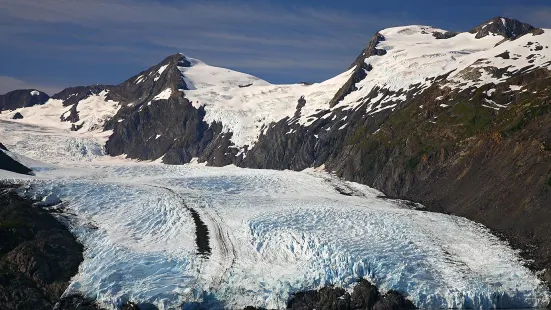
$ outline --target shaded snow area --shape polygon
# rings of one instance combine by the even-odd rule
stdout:
[[[362,276],[384,290],[395,289],[405,294],[417,305],[423,308],[473,307],[478,308],[504,307],[517,308],[545,306],[549,300],[548,291],[532,272],[524,266],[517,253],[482,226],[462,218],[412,209],[402,202],[380,198],[381,193],[363,185],[342,181],[326,173],[311,171],[298,172],[244,169],[233,167],[213,168],[195,164],[176,166],[131,161],[101,156],[70,161],[73,140],[64,133],[14,122],[0,121],[0,128],[11,135],[4,144],[33,167],[37,176],[20,176],[20,181],[28,187],[27,194],[36,198],[59,197],[62,202],[58,207],[69,220],[71,230],[85,247],[84,260],[67,293],[77,290],[97,299],[105,307],[112,309],[128,300],[140,303],[151,303],[162,309],[174,309],[187,302],[204,303],[208,309],[224,308],[237,309],[249,305],[270,308],[284,308],[286,301],[293,292],[334,284],[349,288]],[[96,136],[81,136],[83,146],[97,145]],[[0,178],[13,179],[16,175],[0,172]]]
[[[65,131],[50,127],[46,127],[34,125],[17,123],[13,121],[0,120],[0,141],[7,146],[11,151],[27,157],[39,160],[44,160],[50,163],[59,164],[63,164],[73,161],[80,162],[103,158],[106,154],[104,149],[104,145],[111,132],[92,132],[85,134],[78,132]],[[33,163],[27,167],[40,169],[41,165]]]

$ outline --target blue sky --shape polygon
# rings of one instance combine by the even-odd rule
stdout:
[[[18,88],[39,88],[51,94],[67,86],[98,84],[117,84],[129,77],[159,62],[168,55],[179,52],[217,66],[225,67],[253,74],[274,83],[287,83],[324,80],[346,69],[367,43],[374,32],[385,27],[412,24],[423,24],[456,31],[465,31],[495,16],[508,16],[541,27],[551,27],[551,2],[547,0],[500,0],[435,1],[361,0],[244,1],[108,0],[0,0],[0,94]]]

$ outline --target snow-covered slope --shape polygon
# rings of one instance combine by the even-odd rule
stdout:
[[[78,116],[78,120],[74,122],[63,121],[64,118],[68,118],[74,106],[66,106],[64,100],[54,99],[50,99],[42,105],[36,105],[31,107],[21,108],[4,112],[0,117],[4,119],[10,119],[17,113],[23,114],[23,118],[17,121],[24,124],[31,124],[48,127],[64,129],[68,131],[75,126],[79,129],[81,133],[92,131],[100,132],[103,131],[105,122],[113,117],[120,107],[118,102],[106,99],[106,97],[109,91],[105,90],[97,94],[92,94],[86,98],[78,102],[74,108]]]
[[[294,292],[333,284],[350,288],[360,276],[368,279],[384,290],[395,289],[406,294],[416,305],[427,309],[456,307],[481,308],[505,307],[516,308],[544,306],[549,300],[548,290],[523,264],[517,253],[480,225],[458,217],[417,210],[400,201],[380,198],[381,193],[363,185],[342,181],[328,174],[311,170],[300,172],[243,169],[234,167],[213,168],[196,165],[173,166],[132,162],[99,157],[91,162],[60,162],[58,154],[72,147],[62,130],[45,132],[39,127],[0,120],[0,128],[12,130],[15,136],[6,146],[24,155],[38,154],[44,140],[51,141],[51,151],[41,155],[40,160],[58,165],[38,171],[36,177],[21,177],[21,183],[28,185],[27,194],[36,198],[54,195],[64,202],[57,207],[68,217],[72,230],[85,247],[84,260],[67,293],[77,290],[96,298],[110,310],[127,301],[153,304],[162,309],[171,309],[184,303],[198,302],[210,309],[235,309],[250,305],[271,308],[284,308],[287,298]],[[192,209],[207,226],[210,254],[198,253]],[[30,141],[22,145],[16,141]]]
[[[197,59],[186,57],[188,64],[178,67],[186,84],[188,90],[192,90],[209,88],[213,91],[217,91],[221,92],[240,87],[245,87],[253,85],[269,85],[269,83],[251,75],[227,69],[208,65]]]
[[[233,133],[231,140],[237,148],[242,148],[246,145],[252,147],[262,132],[271,124],[287,117],[292,117],[297,110],[297,105],[300,98],[304,96],[306,103],[298,119],[300,123],[306,125],[312,122],[314,118],[307,117],[327,108],[327,104],[334,94],[348,78],[350,72],[348,71],[338,76],[323,82],[310,85],[303,84],[273,85],[254,84],[250,86],[228,88],[224,86],[213,86],[189,91],[185,91],[185,95],[197,108],[204,107],[206,114],[205,121],[209,123],[218,122],[222,124],[224,132]]]

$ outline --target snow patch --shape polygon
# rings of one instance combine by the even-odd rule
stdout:
[[[158,70],[154,79],[155,82],[158,81],[162,74],[166,69],[168,66],[169,65],[165,65],[161,66]]]
[[[152,101],[159,100],[165,100],[169,99],[172,94],[172,92],[171,88],[168,88],[164,90],[152,99],[154,100]]]

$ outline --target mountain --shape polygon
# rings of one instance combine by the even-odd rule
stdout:
[[[21,108],[29,107],[37,105],[41,105],[47,102],[50,97],[46,93],[39,91],[31,89],[27,89],[23,90],[16,90],[12,91],[0,96],[0,111],[9,110],[13,110]]]
[[[513,245],[526,251],[537,269],[551,268],[551,227],[547,220],[551,215],[551,73],[551,30],[538,28],[509,18],[496,17],[466,32],[453,32],[428,26],[416,25],[384,29],[376,33],[348,70],[324,82],[312,84],[274,85],[247,74],[211,66],[182,54],[171,55],[160,63],[118,85],[97,85],[65,89],[45,102],[27,102],[17,99],[0,101],[1,118],[11,119],[18,112],[24,117],[16,122],[51,126],[84,134],[104,131],[108,138],[105,145],[108,154],[143,160],[160,160],[168,164],[182,164],[195,160],[215,166],[234,164],[241,167],[297,170],[321,166],[343,178],[372,186],[391,196],[421,202],[433,211],[457,214],[481,223],[506,236]],[[551,284],[551,272],[544,275]]]

